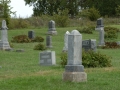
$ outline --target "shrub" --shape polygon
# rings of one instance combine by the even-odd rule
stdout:
[[[82,63],[84,67],[107,67],[111,66],[111,58],[98,52],[97,53],[90,50],[91,51],[85,52],[83,49],[82,54]],[[61,59],[61,63],[60,64],[64,67],[67,63],[67,53],[62,53],[60,57]]]
[[[120,45],[117,44],[117,42],[105,42],[105,46],[102,46],[103,49],[110,48],[120,48]]]
[[[119,29],[112,27],[106,27],[104,28],[105,32],[105,39],[117,39],[118,37],[117,31],[118,33],[119,31]]]
[[[42,43],[38,43],[40,44],[35,45],[34,50],[42,50],[40,51],[46,50],[45,44],[44,46]]]
[[[61,60],[60,65],[61,63],[62,67],[66,67],[65,66],[67,63],[67,53],[66,52],[62,52],[60,56]]]
[[[59,13],[58,14],[54,14],[53,16],[55,21],[57,25],[57,26],[62,27],[66,27],[68,24],[69,19],[68,16],[68,10],[62,10],[64,11],[59,11]]]
[[[76,29],[81,33],[93,34],[93,30],[95,30],[95,27],[91,26],[90,27],[78,28]]]
[[[27,28],[31,25],[30,24],[26,19],[18,18],[19,19],[14,18],[13,20],[12,18],[9,24],[9,29],[14,29],[23,28]]]
[[[26,35],[20,35],[12,37],[13,41],[12,39],[11,42],[22,43],[28,43],[32,41],[27,37],[29,36]]]
[[[44,40],[45,39],[39,36],[36,36],[33,40],[32,38],[32,42],[43,42]]]

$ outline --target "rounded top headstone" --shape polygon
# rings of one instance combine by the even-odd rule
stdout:
[[[6,23],[6,21],[4,19],[2,22],[2,29],[6,29],[7,28]]]
[[[72,30],[71,35],[80,35],[80,34],[78,30]]]
[[[68,31],[66,31],[66,34],[70,34],[70,32]]]

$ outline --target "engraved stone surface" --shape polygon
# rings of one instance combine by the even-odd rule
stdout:
[[[82,43],[82,49],[83,47],[85,51],[92,50],[96,52],[97,48],[96,41],[96,39],[89,39],[87,40],[83,40]]]
[[[30,39],[34,39],[35,37],[35,33],[32,29],[31,31],[28,31],[28,36]]]
[[[40,65],[47,65],[45,66],[49,65],[47,66],[52,65],[56,65],[56,62],[55,51],[42,51],[44,52],[40,52]]]

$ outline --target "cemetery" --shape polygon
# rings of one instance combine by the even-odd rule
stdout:
[[[3,19],[2,26],[1,34],[0,49],[1,47],[0,54],[0,86],[1,90],[15,90],[13,89],[20,90],[56,90],[79,90],[77,89],[85,90],[89,90],[90,88],[94,90],[119,90],[120,86],[119,87],[120,81],[120,61],[119,63],[120,57],[119,58],[120,54],[119,46],[120,34],[118,30],[118,37],[115,41],[113,41],[118,43],[116,48],[105,48],[105,44],[107,45],[105,41],[106,37],[103,31],[97,31],[100,30],[108,30],[108,28],[107,28],[100,23],[99,23],[101,19],[98,19],[98,23],[96,23],[96,27],[94,29],[92,34],[78,32],[80,31],[76,29],[78,27],[72,27],[58,28],[54,26],[55,22],[52,20],[47,23],[53,22],[53,25],[49,25],[45,28],[33,29],[26,29],[8,30],[4,20]],[[90,50],[94,51],[87,56],[83,51],[87,53],[87,52],[91,51]],[[119,30],[120,29],[120,25],[110,26],[114,27],[117,26]],[[61,53],[66,55],[68,56],[63,56],[63,59],[61,57]],[[97,60],[93,58],[96,58],[100,60],[98,61],[91,61],[93,60]],[[110,61],[108,60],[107,62],[107,56],[110,57]],[[61,61],[65,64],[61,65]],[[44,49],[39,49],[44,46]],[[92,56],[92,55],[96,55],[97,56]],[[25,38],[21,38],[21,36],[23,37]],[[35,46],[37,46],[36,50]],[[89,63],[90,61],[90,64],[86,64]],[[65,58],[66,61],[64,61]],[[101,26],[98,25],[100,24]],[[102,62],[101,64],[99,63]]]
[[[20,2],[18,3],[12,0],[1,0],[0,3],[0,90],[119,90],[120,88],[120,0],[111,0],[107,1],[103,0],[99,0],[95,1],[91,0],[23,0],[24,4],[29,7],[28,9],[25,9]],[[33,12],[29,17],[29,12],[31,6]],[[19,8],[15,10],[13,7],[15,4]],[[20,10],[22,11],[19,16],[17,14]],[[22,14],[26,14],[26,16],[21,17]],[[15,3],[12,6],[13,1]]]

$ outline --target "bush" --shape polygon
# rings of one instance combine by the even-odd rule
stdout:
[[[113,48],[111,49],[116,48],[120,48],[120,45],[117,44],[117,42],[105,42],[105,46],[102,46],[103,49],[109,48]]]
[[[117,39],[118,37],[117,31],[118,33],[119,31],[119,29],[112,27],[106,27],[104,28],[105,32],[105,39]]]
[[[91,51],[85,52],[83,49],[82,54],[82,65],[85,67],[107,67],[111,66],[111,59],[110,61],[111,58],[98,52],[97,53],[93,51],[89,50]],[[64,67],[67,63],[67,53],[62,53],[60,57],[61,59],[61,63],[60,64]]]
[[[30,24],[26,19],[18,18],[19,19],[14,18],[13,20],[12,18],[9,24],[9,29],[14,29],[23,28],[27,28],[31,25]]]
[[[40,44],[35,45],[34,50],[42,50],[40,51],[46,50],[45,44],[44,46],[42,43],[38,43]]]
[[[61,63],[62,68],[63,66],[64,68],[67,63],[67,53],[66,52],[62,52],[60,56],[61,60],[60,65]]]
[[[93,34],[93,30],[95,30],[95,27],[91,26],[89,27],[79,28],[75,29],[77,30],[81,33]]]
[[[29,36],[26,35],[20,35],[12,37],[13,41],[12,39],[11,42],[20,43],[28,43],[32,41],[27,37]]]
[[[62,10],[64,11],[59,11],[59,13],[58,14],[54,14],[53,16],[55,21],[57,25],[57,26],[62,27],[66,27],[68,24],[69,19],[68,16],[68,10]]]
[[[35,42],[43,42],[44,40],[45,39],[39,36],[36,36],[35,38],[30,41]]]

